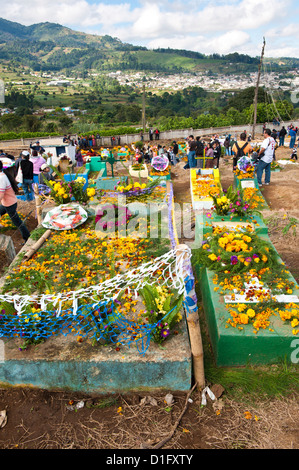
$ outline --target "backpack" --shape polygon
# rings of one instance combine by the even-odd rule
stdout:
[[[237,150],[236,158],[237,160],[242,157],[246,155],[245,154],[244,150],[247,145],[247,141],[242,147],[239,147],[238,143],[236,141],[235,143]]]

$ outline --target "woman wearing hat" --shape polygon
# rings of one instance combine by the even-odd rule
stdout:
[[[40,172],[38,178],[38,183],[41,184],[45,184],[45,180],[48,181],[52,181],[55,179],[53,175],[50,171],[50,167],[46,164],[42,164],[42,165],[40,168]]]
[[[19,229],[25,242],[29,239],[30,234],[26,226],[22,221],[19,216],[17,212],[17,200],[16,195],[18,192],[18,186],[14,178],[8,169],[4,169],[2,161],[0,159],[0,217],[7,213],[15,226]]]

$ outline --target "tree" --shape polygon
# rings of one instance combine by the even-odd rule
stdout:
[[[236,108],[239,112],[251,106],[254,101],[255,87],[250,87],[236,93],[233,97],[229,98],[227,106],[224,111],[227,111],[231,107]],[[258,103],[269,103],[271,99],[267,92],[263,87],[259,87],[258,92]]]
[[[10,132],[8,131],[13,131],[17,128],[22,124],[22,118],[19,116],[15,114],[9,114],[1,116],[0,121],[4,130]]]
[[[66,131],[69,130],[69,129],[73,123],[72,119],[67,116],[63,115],[64,116],[60,116],[58,120],[59,120],[59,124],[62,130],[62,131]]]

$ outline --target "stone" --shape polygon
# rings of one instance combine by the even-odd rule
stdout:
[[[2,267],[7,266],[9,266],[15,257],[16,255],[15,248],[11,237],[1,234],[0,235],[0,264]]]

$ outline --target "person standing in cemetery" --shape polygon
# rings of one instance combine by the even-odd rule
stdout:
[[[46,160],[41,156],[39,156],[37,150],[33,150],[31,155],[30,160],[33,164],[33,180],[34,182],[38,182],[38,174],[39,176],[41,166],[46,163]]]
[[[33,151],[37,151],[37,153],[41,153],[39,152],[45,153],[45,149],[41,146],[39,141],[36,141],[35,144],[30,143],[30,149]]]
[[[279,146],[284,146],[285,137],[287,133],[287,129],[286,131],[285,126],[282,126],[282,127],[279,132]]]
[[[12,175],[9,171],[9,168],[5,169],[4,170],[2,161],[0,159],[0,218],[7,213],[14,225],[19,229],[24,240],[26,242],[30,236],[30,232],[28,230],[24,222],[20,218],[17,212],[17,201],[16,194],[18,194],[18,187],[17,183]]]
[[[206,169],[210,169],[213,168],[214,150],[212,145],[213,144],[209,142],[207,145],[207,147],[205,150],[205,167]]]
[[[182,168],[186,169],[192,168],[196,167],[196,162],[195,158],[196,150],[196,142],[193,135],[190,135],[188,138],[188,145],[187,143],[188,149],[188,155],[187,153],[188,160],[187,164]]]
[[[204,158],[204,144],[201,140],[200,137],[196,137],[196,159],[198,162],[198,164],[199,168],[203,168]]]
[[[230,156],[231,154],[230,140],[229,137],[226,137],[224,141],[224,145],[223,143],[225,150],[225,154],[226,156]]]
[[[177,141],[173,141],[172,146],[174,156],[174,160],[176,161],[177,164],[178,158],[179,148],[177,143],[175,142]]]
[[[82,150],[78,147],[77,146],[75,154],[76,166],[78,167],[82,167],[84,163],[83,158],[81,151]]]
[[[289,147],[292,148],[293,148],[296,140],[296,135],[297,133],[293,126],[292,126],[289,131],[289,133],[291,140],[290,138],[290,143]]]
[[[221,146],[219,141],[217,140],[215,140],[212,145],[214,154],[213,157],[213,165],[214,169],[215,169],[219,168],[219,164],[221,155]]]
[[[20,165],[22,176],[22,183],[21,183],[24,194],[26,201],[31,201],[35,198],[34,197],[32,186],[33,182],[33,164],[29,159],[30,155],[29,152],[23,152],[22,155],[22,159],[20,163]]]
[[[269,185],[271,176],[271,163],[274,157],[275,147],[275,141],[271,135],[271,130],[267,128],[264,132],[264,139],[261,145],[261,148],[258,155],[259,155],[260,159],[257,166],[257,175],[258,185],[262,187],[262,179],[263,173],[265,170],[265,185]]]
[[[240,140],[235,141],[235,142],[232,148],[233,158],[233,170],[235,170],[236,169],[238,160],[243,156],[247,155],[252,152],[252,148],[250,143],[247,142],[246,137],[246,133],[242,132],[240,135]]]

